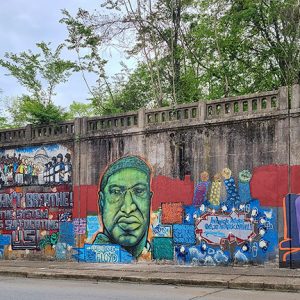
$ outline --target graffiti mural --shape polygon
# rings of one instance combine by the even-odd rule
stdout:
[[[13,249],[32,249],[45,248],[40,245],[52,244],[53,245],[56,243],[48,241],[53,241],[53,237],[44,237],[47,232],[53,233],[59,231],[59,216],[67,211],[72,215],[73,199],[73,195],[68,186],[66,186],[60,191],[53,189],[46,192],[39,193],[33,192],[18,192],[15,190],[10,190],[6,192],[0,192],[0,232],[11,235],[11,244]]]
[[[252,175],[248,169],[240,172],[235,180],[230,169],[225,168],[211,178],[206,170],[200,174],[200,182],[196,184],[190,205],[186,205],[187,201],[179,202],[168,202],[169,199],[161,198],[160,206],[155,211],[151,205],[153,195],[152,188],[152,169],[146,161],[137,156],[128,156],[120,159],[109,165],[101,175],[98,194],[99,224],[96,216],[88,216],[87,223],[87,240],[92,241],[79,250],[76,257],[88,262],[129,262],[137,259],[174,260],[181,264],[216,265],[262,263],[275,258],[277,241],[276,222],[276,215],[272,209],[265,209],[260,206],[260,200],[252,198],[250,186]]]
[[[275,258],[275,252],[277,241],[276,223],[275,214],[270,210],[266,210],[261,208],[258,200],[253,199],[245,204],[240,204],[238,208],[234,207],[228,211],[226,202],[217,210],[206,207],[202,207],[202,213],[196,217],[196,234],[199,246],[191,249],[194,254],[198,251],[202,252],[200,256],[189,255],[188,259],[195,263],[204,264],[209,260],[209,264],[215,265],[233,263],[262,263],[271,257]]]
[[[300,268],[300,195],[290,194],[285,197],[283,201],[284,223],[284,235],[283,239],[279,242],[280,258],[280,266],[285,267]]]
[[[72,220],[73,206],[73,193],[71,183],[71,174],[72,170],[71,161],[71,151],[62,145],[46,145],[41,147],[27,147],[0,151],[0,246],[3,247],[3,252],[11,253],[18,250],[29,250],[48,251],[50,256],[54,253],[57,246],[57,257],[61,259],[64,257],[64,250],[70,246],[74,246],[75,241],[75,237]]]
[[[0,151],[0,187],[32,185],[47,185],[71,183],[72,170],[71,155],[70,151],[62,145],[52,145],[50,146],[27,147]]]
[[[0,258],[14,251],[35,251],[59,260],[73,259],[91,263],[128,263],[138,260],[172,260],[179,264],[208,265],[251,264],[261,264],[276,259],[277,237],[277,211],[265,203],[266,197],[260,198],[252,195],[270,195],[252,185],[257,181],[257,175],[246,169],[234,175],[228,167],[211,175],[206,171],[201,171],[199,182],[194,183],[189,176],[183,180],[168,178],[160,175],[154,178],[151,165],[143,158],[136,156],[125,156],[109,164],[101,174],[98,186],[75,186],[73,195],[72,178],[71,151],[60,145],[5,150],[1,152],[0,227]],[[286,218],[291,215],[288,207],[294,206],[292,218],[284,222],[293,225],[285,230],[285,235],[280,244],[280,258],[283,263],[287,264],[299,255],[300,210],[299,206],[300,196],[292,195],[284,200]],[[13,180],[8,179],[8,170],[12,170],[14,161],[19,163],[12,175]],[[36,174],[27,168],[36,166]]]
[[[138,257],[143,254],[144,256],[150,249],[150,245],[147,238],[150,220],[150,212],[152,193],[150,189],[152,172],[151,168],[147,165],[145,161],[138,157],[132,156],[128,156],[118,160],[108,167],[103,174],[100,181],[99,192],[99,211],[103,226],[103,231],[96,236],[94,240],[94,244],[118,244],[134,257]]]

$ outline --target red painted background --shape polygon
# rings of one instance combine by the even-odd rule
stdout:
[[[250,186],[252,198],[259,199],[262,206],[269,206],[278,207],[282,206],[282,200],[288,193],[289,189],[288,187],[289,169],[287,165],[269,165],[267,166],[263,166],[253,169],[253,175]],[[300,166],[290,166],[290,179],[291,193],[300,193]]]
[[[252,198],[260,200],[261,206],[267,206],[278,207],[282,206],[282,199],[288,192],[288,165],[268,165],[255,168],[252,172],[253,175],[250,184]],[[164,176],[158,176],[152,179],[152,189],[153,193],[152,204],[152,209],[157,210],[163,202],[181,202],[187,205],[193,204],[192,203],[194,188],[194,183],[189,176],[186,176],[184,180],[175,179]],[[94,214],[98,212],[98,187],[95,185],[82,185],[74,187],[74,204],[73,217],[86,217],[87,214]],[[290,167],[290,175],[291,193],[300,193],[300,165]]]

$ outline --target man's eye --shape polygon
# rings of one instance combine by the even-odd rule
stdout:
[[[117,188],[112,188],[111,190],[110,188],[110,193],[113,195],[120,195],[122,193],[121,189]]]
[[[134,188],[134,193],[137,195],[142,195],[145,191],[145,189],[143,188]]]

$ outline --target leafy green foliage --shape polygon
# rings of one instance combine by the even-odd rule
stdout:
[[[294,0],[280,0],[276,1],[268,0],[242,0],[202,0],[196,4],[197,13],[188,16],[190,23],[190,28],[185,37],[185,45],[192,60],[198,67],[199,71],[200,88],[205,98],[211,99],[233,95],[238,95],[277,88],[282,85],[288,85],[299,82],[300,42],[299,2]]]
[[[131,73],[127,70],[115,76],[114,85],[114,96],[113,98],[105,96],[101,98],[101,106],[97,102],[97,98],[92,100],[94,107],[98,107],[98,113],[103,114],[109,114],[118,113],[137,110],[143,107],[151,105],[155,100],[151,86],[151,80],[148,72],[146,66],[143,64],[139,66]]]
[[[12,127],[12,125],[8,122],[6,117],[0,117],[0,129],[3,129]]]
[[[60,44],[53,52],[47,43],[42,42],[36,44],[41,53],[34,54],[31,50],[21,52],[20,54],[9,53],[5,53],[5,59],[0,59],[0,65],[8,70],[10,75],[16,78],[21,85],[26,88],[29,94],[15,99],[7,105],[7,110],[11,116],[13,121],[13,125],[23,125],[28,123],[39,124],[45,124],[62,121],[67,118],[67,114],[58,106],[54,105],[53,98],[55,95],[55,89],[58,85],[66,82],[73,72],[78,71],[78,66],[73,62],[69,60],[64,60],[60,58],[64,45]]]
[[[77,117],[83,117],[92,116],[96,114],[94,106],[90,103],[87,104],[79,102],[73,101],[69,107],[68,114],[68,119],[73,119]]]
[[[99,53],[102,43],[102,39],[96,31],[93,25],[84,20],[89,17],[89,13],[85,10],[79,9],[77,14],[74,18],[67,10],[62,10],[63,18],[59,21],[67,26],[68,33],[68,37],[65,41],[69,50],[73,50],[77,53],[78,67],[81,72],[82,77],[93,99],[97,99],[97,103],[101,103],[102,97],[99,95],[107,94],[113,101],[113,94],[105,72],[104,67],[107,61],[102,58]],[[96,76],[96,82],[92,85],[89,83],[84,72],[94,73]]]
[[[54,91],[57,85],[66,82],[71,75],[71,73],[78,70],[78,66],[73,62],[68,60],[64,60],[60,58],[61,52],[64,46],[63,44],[60,44],[53,52],[45,42],[41,42],[36,44],[41,53],[34,54],[31,50],[21,52],[20,54],[11,53],[5,52],[5,59],[0,59],[0,65],[8,70],[10,75],[16,78],[21,85],[26,88],[32,97],[45,103],[49,103],[53,102]]]
[[[36,125],[41,125],[45,124],[56,123],[66,120],[68,117],[68,113],[62,108],[51,103],[44,103],[37,99],[33,99],[26,95],[24,95],[15,99],[14,99],[10,105],[8,105],[7,110],[9,112],[12,119],[12,123],[18,126],[23,126],[29,123]]]

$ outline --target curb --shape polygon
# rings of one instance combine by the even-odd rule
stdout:
[[[207,287],[218,287],[232,289],[262,290],[288,292],[300,292],[300,285],[296,284],[278,284],[263,282],[253,282],[249,281],[241,282],[235,282],[240,276],[230,280],[210,280],[175,278],[153,277],[149,276],[149,277],[127,275],[113,276],[109,275],[81,274],[55,273],[52,273],[37,271],[30,272],[26,271],[6,271],[0,270],[0,276],[31,278],[42,279],[50,279],[65,280],[69,279],[78,280],[84,280],[100,282],[120,282],[149,284],[172,285]]]

